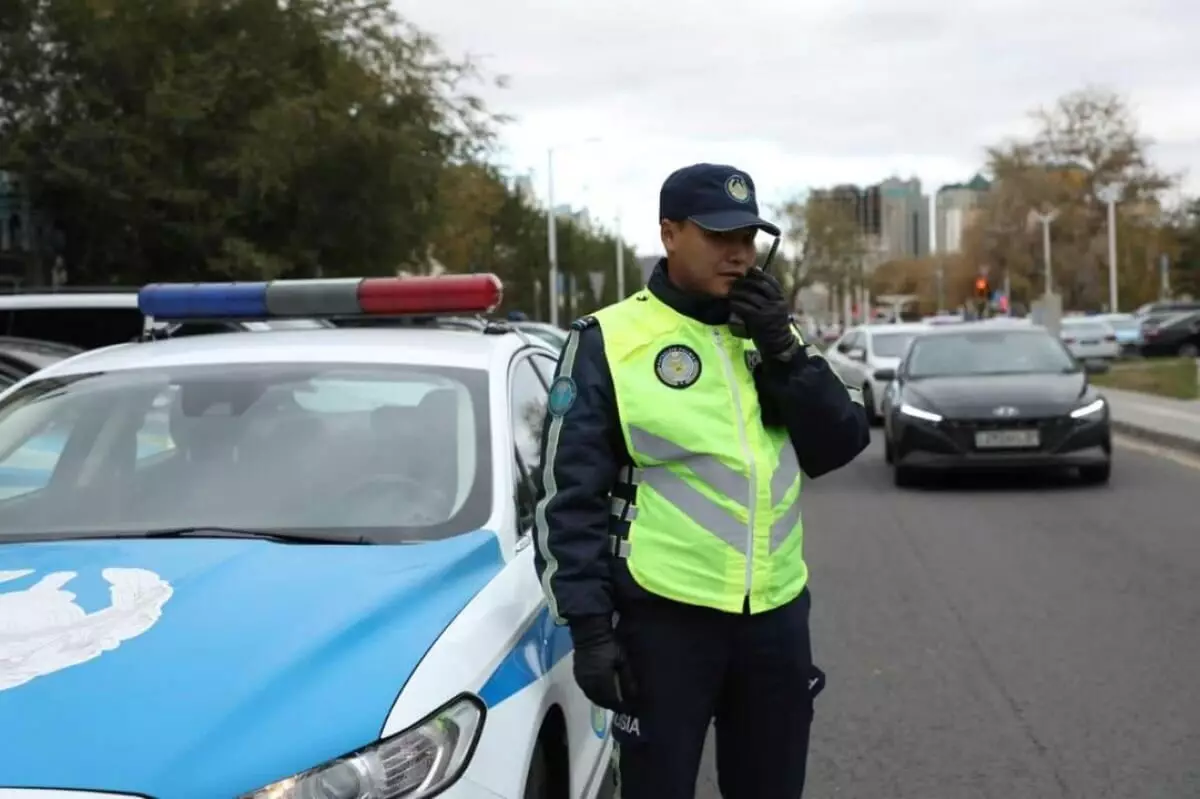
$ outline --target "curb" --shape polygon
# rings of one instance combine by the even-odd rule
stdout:
[[[1200,441],[1194,438],[1156,430],[1144,426],[1109,418],[1112,431],[1151,443],[1194,454],[1200,454]]]

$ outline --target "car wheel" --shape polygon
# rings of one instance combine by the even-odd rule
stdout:
[[[539,740],[535,747],[526,781],[523,799],[549,799],[549,776],[547,755],[543,743]]]
[[[1084,466],[1079,468],[1080,477],[1083,482],[1090,485],[1097,485],[1109,483],[1111,472],[1111,462],[1107,462],[1103,464]]]
[[[1177,352],[1180,357],[1195,358],[1200,355],[1200,351],[1195,344],[1190,343],[1182,344]]]

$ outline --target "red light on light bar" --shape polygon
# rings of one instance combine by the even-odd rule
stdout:
[[[358,301],[363,312],[368,314],[395,315],[408,314],[489,313],[499,306],[502,296],[502,283],[495,274],[479,274],[426,277],[368,278],[358,286]]]

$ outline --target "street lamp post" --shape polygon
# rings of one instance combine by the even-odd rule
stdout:
[[[1031,211],[1030,218],[1037,221],[1042,225],[1044,270],[1045,294],[1050,296],[1053,292],[1050,226],[1060,213],[1057,209],[1050,208],[1044,212]]]
[[[621,215],[620,209],[618,209],[615,222],[616,228],[616,261],[615,265],[616,271],[616,300],[619,302],[625,298],[624,248],[623,243]]]
[[[557,242],[557,215],[554,196],[554,152],[562,147],[561,145],[547,147],[547,201],[549,206],[547,216],[548,273],[549,281],[550,323],[557,326],[559,318],[559,276]],[[574,143],[579,144],[594,143],[600,141],[600,137],[589,137]]]
[[[1118,293],[1116,205],[1122,193],[1122,187],[1117,184],[1111,184],[1099,190],[1098,195],[1101,200],[1107,204],[1108,269],[1109,287],[1109,313],[1118,313]]]
[[[550,147],[547,151],[547,195],[548,209],[547,218],[548,222],[547,235],[549,273],[548,274],[548,289],[550,320],[550,324],[557,326],[559,317],[559,303],[557,243],[557,232],[556,228],[557,218],[554,194],[554,148]]]

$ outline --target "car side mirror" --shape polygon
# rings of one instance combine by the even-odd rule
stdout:
[[[861,348],[852,348],[847,353],[847,357],[851,360],[861,362],[865,362],[866,358],[865,350]]]
[[[1110,366],[1106,361],[1098,360],[1089,360],[1084,362],[1084,367],[1085,373],[1095,375],[1100,374],[1104,374],[1110,371]]]
[[[874,372],[874,379],[881,381],[894,381],[897,376],[896,369],[884,368]]]

